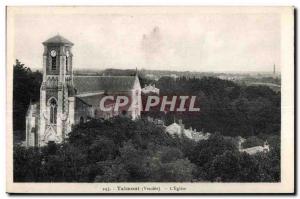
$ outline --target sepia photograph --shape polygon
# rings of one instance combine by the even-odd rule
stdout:
[[[29,7],[7,7],[7,108],[7,192],[12,193],[156,193],[294,193],[294,16],[294,7],[79,7]]]

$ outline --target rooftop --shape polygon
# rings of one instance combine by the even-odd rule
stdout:
[[[42,43],[44,44],[65,44],[74,45],[74,44],[65,38],[61,36],[59,34],[55,36],[50,38],[47,40]]]
[[[77,91],[77,95],[80,94],[91,93],[95,93],[103,91],[107,91],[111,92],[118,91],[128,91],[132,89],[133,89],[135,81],[135,76],[75,76],[73,77],[74,87],[75,87]]]

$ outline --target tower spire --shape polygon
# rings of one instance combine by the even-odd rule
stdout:
[[[135,74],[137,77],[138,73],[137,67],[136,66]]]

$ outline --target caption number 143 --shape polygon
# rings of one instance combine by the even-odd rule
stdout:
[[[102,190],[106,192],[112,191],[111,190],[111,188],[109,187],[103,187]]]

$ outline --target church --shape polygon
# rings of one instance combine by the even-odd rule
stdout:
[[[59,143],[63,142],[74,125],[86,122],[93,118],[98,118],[107,119],[119,115],[132,118],[133,120],[140,117],[142,108],[141,95],[141,88],[138,76],[109,76],[73,75],[73,57],[72,48],[74,44],[60,35],[57,35],[43,42],[44,49],[43,56],[43,80],[40,89],[40,102],[30,104],[26,116],[26,141],[25,145],[28,147],[35,146],[40,147],[52,142]],[[114,96],[124,95],[129,96],[131,103],[131,108],[126,107],[117,111],[110,109],[110,111],[104,111],[99,108],[99,103],[102,98],[109,95]],[[108,106],[114,106],[113,102],[105,105]]]

